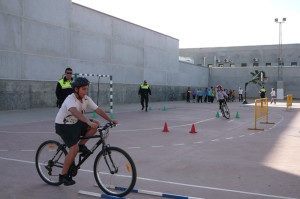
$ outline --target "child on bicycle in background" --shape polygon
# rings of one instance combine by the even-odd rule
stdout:
[[[221,106],[225,101],[225,97],[229,97],[228,96],[225,91],[222,90],[222,86],[220,85],[218,85],[217,88],[216,98],[219,103],[219,108],[221,111]]]
[[[96,105],[91,98],[86,95],[88,90],[89,85],[90,81],[83,77],[77,77],[71,84],[72,88],[74,89],[74,93],[68,96],[62,105],[56,117],[55,122],[55,126],[56,132],[62,139],[69,149],[69,153],[66,155],[64,163],[61,174],[59,176],[59,181],[67,186],[75,184],[75,182],[70,174],[67,173],[74,160],[78,152],[80,152],[84,155],[90,152],[88,148],[84,145],[89,139],[84,139],[79,142],[79,136],[92,136],[97,132],[97,128],[100,122],[96,120],[90,120],[83,115],[86,111],[87,107],[92,110],[109,122],[118,123],[116,120],[112,120],[107,116],[105,112]]]

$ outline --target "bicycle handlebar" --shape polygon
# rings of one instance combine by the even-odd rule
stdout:
[[[111,128],[116,126],[116,124],[112,122],[109,122],[107,123],[103,126],[98,126],[97,130],[100,131],[98,132],[108,129],[106,128]]]

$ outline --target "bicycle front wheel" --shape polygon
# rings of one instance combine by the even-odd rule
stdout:
[[[231,118],[230,117],[230,112],[228,108],[227,104],[224,104],[223,109],[224,117],[227,119]]]
[[[119,148],[115,147],[109,147],[100,152],[97,156],[94,163],[94,176],[96,181],[98,185],[104,193],[115,196],[122,197],[128,194],[133,188],[136,182],[137,174],[135,165],[131,157],[123,150]]]
[[[62,169],[64,162],[65,156],[67,155],[67,151],[62,146],[59,142],[53,140],[49,140],[44,142],[39,146],[39,147],[36,153],[35,160],[36,169],[37,169],[39,175],[42,179],[42,180],[48,184],[53,185],[60,185],[59,180],[59,175]]]

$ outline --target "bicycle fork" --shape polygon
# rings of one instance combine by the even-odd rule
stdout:
[[[118,172],[118,167],[115,166],[113,161],[111,157],[111,152],[109,150],[105,150],[103,154],[103,156],[105,160],[107,167],[108,167],[111,174],[114,174]],[[110,165],[108,161],[107,155],[108,156],[111,164],[111,166]],[[111,167],[112,166],[112,169]]]

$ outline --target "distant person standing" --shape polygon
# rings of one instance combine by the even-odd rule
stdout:
[[[192,92],[193,98],[193,102],[194,104],[196,99],[197,93],[196,88],[195,90],[194,88]]]
[[[188,102],[190,102],[190,97],[191,91],[189,86],[186,92],[187,97],[186,100]]]
[[[260,91],[260,96],[261,98],[265,98],[266,89],[264,87],[263,85]]]
[[[276,103],[276,93],[273,87],[272,90],[270,94],[271,94],[271,105],[272,103],[273,101],[275,105]]]
[[[204,102],[206,103],[208,99],[208,88],[206,88],[205,91],[205,95]]]
[[[71,87],[71,83],[73,79],[72,76],[72,69],[70,68],[66,68],[65,71],[64,77],[58,81],[56,88],[57,106],[58,108],[62,108],[61,107],[64,101],[68,96],[74,92],[73,88]]]
[[[197,94],[197,96],[198,94],[197,99],[198,104],[200,100],[202,104],[202,89],[200,89],[202,88],[198,89]]]
[[[148,107],[149,95],[151,95],[151,93],[150,86],[148,85],[146,80],[144,80],[144,83],[140,86],[138,94],[140,98],[141,96],[141,101],[142,109],[140,110],[144,110],[144,102],[145,100],[146,110],[145,108],[146,113],[148,111]]]
[[[242,91],[241,87],[239,87],[239,92],[238,90],[239,94],[239,102],[243,101],[243,89]]]

